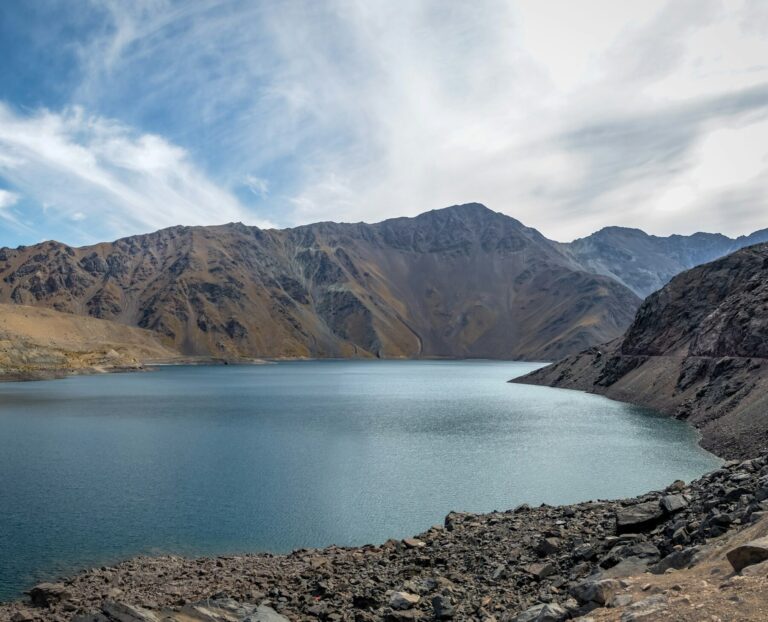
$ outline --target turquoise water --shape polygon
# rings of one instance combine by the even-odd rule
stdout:
[[[304,546],[355,545],[411,535],[440,522],[451,509],[480,512],[513,507],[520,503],[560,503],[631,495],[668,484],[676,478],[689,479],[717,466],[717,460],[697,446],[694,432],[683,424],[631,406],[583,393],[509,384],[506,380],[536,368],[534,364],[508,362],[328,361],[233,367],[165,367],[151,373],[80,377],[56,381],[0,384],[0,599],[11,599],[37,581],[141,553],[216,554],[257,551],[285,551]]]

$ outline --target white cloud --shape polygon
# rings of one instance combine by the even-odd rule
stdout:
[[[231,194],[206,178],[184,150],[155,135],[137,133],[115,121],[88,115],[78,107],[59,113],[44,111],[23,117],[0,103],[0,175],[44,207],[47,214],[56,213],[75,222],[91,217],[108,231],[118,234],[154,229],[181,224],[203,224],[250,219],[250,215]]]
[[[467,201],[481,201],[559,239],[571,239],[607,225],[637,226],[659,234],[707,229],[736,234],[767,226],[760,180],[768,171],[764,125],[768,104],[768,9],[756,0],[649,0],[641,3],[610,0],[479,0],[465,3],[436,0],[345,0],[235,3],[210,0],[188,3],[139,1],[102,4],[112,23],[81,44],[82,80],[73,97],[92,111],[121,109],[136,127],[145,119],[166,119],[168,139],[76,110],[22,116],[0,107],[0,175],[31,197],[55,206],[50,210],[107,219],[123,229],[250,219],[230,189],[248,189],[282,226],[321,220],[373,221]]]
[[[20,198],[18,194],[0,188],[0,218],[14,222],[14,223],[18,222],[14,215],[10,212],[10,208],[18,202]]]
[[[269,184],[268,180],[252,175],[246,175],[243,182],[250,192],[261,198],[265,198],[269,193]]]

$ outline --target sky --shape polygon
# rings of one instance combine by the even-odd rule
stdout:
[[[181,0],[11,0],[0,5],[0,245],[15,246],[53,238],[76,246],[173,226],[241,222],[262,227],[284,227],[325,220],[374,222],[475,200],[510,215],[553,239],[568,241],[610,225],[637,227],[656,235],[710,231],[735,236],[768,227],[768,3],[763,0],[578,0]]]

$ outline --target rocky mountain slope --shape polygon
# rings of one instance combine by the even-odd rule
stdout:
[[[592,348],[514,381],[596,392],[617,399],[649,406],[693,423],[703,432],[703,447],[729,457],[748,456],[768,447],[768,243],[742,249],[724,258],[686,272],[674,278],[666,287],[648,297],[639,309],[633,322],[623,337],[604,346]]]
[[[52,241],[24,248],[0,250],[0,302],[34,305],[111,320],[157,331],[185,354],[225,357],[324,357],[357,356],[408,357],[470,357],[555,359],[622,334],[640,301],[631,291],[611,278],[586,272],[554,243],[515,220],[475,203],[372,224],[321,223],[287,230],[263,230],[238,224],[210,227],[179,227],[79,249]]]
[[[0,380],[37,379],[76,373],[90,373],[141,368],[148,361],[173,359],[178,356],[176,352],[162,343],[155,333],[102,320],[57,312],[49,309],[2,304],[0,308]]]
[[[720,234],[698,233],[689,236],[675,235],[664,237],[649,235],[638,229],[618,227],[607,227],[591,235],[560,246],[564,251],[587,270],[614,278],[631,289],[642,298],[661,288],[674,276],[688,269],[714,260],[748,246],[768,241],[768,229],[733,239]]]

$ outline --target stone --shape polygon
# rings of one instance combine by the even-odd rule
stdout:
[[[42,583],[37,585],[27,592],[33,605],[47,607],[65,600],[71,599],[71,595],[67,587],[61,583]]]
[[[160,617],[156,614],[148,609],[119,602],[107,601],[102,606],[102,612],[109,618],[118,622],[160,622]]]
[[[389,604],[393,609],[400,610],[410,609],[420,602],[420,596],[406,592],[397,591],[392,593],[389,600]]]
[[[682,480],[677,480],[669,485],[666,489],[666,491],[671,493],[680,492],[685,489],[685,482]]]
[[[621,533],[634,533],[651,529],[664,515],[663,511],[657,501],[650,501],[621,508],[616,511],[617,532]]]
[[[560,548],[561,542],[559,538],[551,537],[540,540],[536,548],[536,552],[541,556],[548,556],[553,554],[557,552]]]
[[[559,605],[551,603],[542,603],[528,609],[519,614],[514,618],[514,622],[561,622],[569,617],[568,611]]]
[[[571,587],[570,592],[580,603],[588,603],[593,602],[602,605],[606,604],[620,587],[619,581],[611,579],[603,579],[599,580],[586,580]]]
[[[680,511],[686,508],[689,504],[686,498],[681,494],[665,495],[661,501],[661,506],[667,513],[672,514]]]
[[[610,599],[605,605],[612,608],[624,607],[632,603],[633,599],[632,594],[616,594],[610,598]]]
[[[762,577],[768,577],[768,560],[762,562],[745,567],[741,572],[741,575],[745,576]]]
[[[412,549],[423,548],[427,546],[425,542],[414,538],[407,538],[402,541],[406,547]]]
[[[32,612],[27,609],[20,609],[13,614],[10,619],[10,622],[31,622],[35,620],[35,616]]]
[[[262,605],[256,607],[255,611],[246,618],[243,622],[290,622],[287,618],[268,606]]]
[[[678,570],[688,568],[693,562],[696,555],[700,551],[700,547],[690,547],[672,553],[653,566],[650,571],[655,574],[663,574],[670,568]]]
[[[444,595],[437,595],[430,600],[433,608],[434,616],[437,619],[451,619],[454,615],[454,607],[449,597]]]
[[[768,560],[768,536],[751,541],[727,552],[726,557],[736,572],[739,572],[748,566],[756,564]]]
[[[539,580],[555,574],[556,570],[553,564],[546,562],[536,563],[527,565],[524,570]]]

